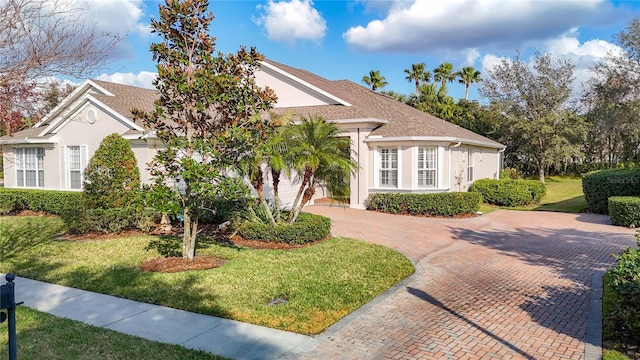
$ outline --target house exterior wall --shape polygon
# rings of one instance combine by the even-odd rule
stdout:
[[[444,142],[368,142],[368,159],[366,163],[370,171],[366,174],[368,184],[366,197],[370,193],[424,193],[462,191],[467,191],[473,181],[482,178],[498,178],[500,169],[500,154],[498,149]],[[380,185],[379,173],[380,169],[380,156],[378,151],[382,148],[389,148],[398,149],[398,187],[384,187]],[[420,187],[418,181],[418,151],[419,147],[430,147],[436,149],[436,183],[434,187]],[[472,150],[473,177],[469,180],[469,150]]]
[[[294,84],[289,80],[282,76],[277,76],[269,74],[264,71],[257,71],[255,74],[256,84],[262,87],[267,86],[277,94],[278,99],[275,105],[276,108],[283,107],[296,107],[305,106],[326,105],[330,103],[321,97],[303,90],[301,86]]]
[[[467,191],[474,180],[485,178],[498,179],[500,170],[500,153],[498,149],[474,146],[465,146],[463,145],[456,148],[452,155],[454,165],[451,170],[451,176],[453,180],[452,191]],[[469,159],[468,152],[470,149],[473,153],[472,159],[473,161],[473,177],[471,181],[468,180],[468,169]]]

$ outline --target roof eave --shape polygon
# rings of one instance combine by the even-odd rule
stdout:
[[[464,138],[448,136],[405,136],[387,137],[374,135],[366,138],[364,141],[369,143],[380,142],[415,142],[420,141],[441,142],[458,143],[471,145],[475,145],[492,148],[501,149],[505,149],[507,146],[494,142],[483,141]]]

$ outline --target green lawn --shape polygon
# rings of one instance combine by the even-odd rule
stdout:
[[[524,207],[502,207],[486,204],[481,205],[481,212],[486,213],[499,209],[523,210],[548,211],[574,213],[579,213],[588,207],[582,189],[582,178],[578,177],[566,177],[550,176],[545,179],[547,193],[540,203]]]
[[[80,322],[59,318],[21,306],[17,308],[16,315],[18,354],[18,359],[30,359],[67,360],[71,359],[88,360],[98,359],[105,360],[126,359],[149,360],[163,359],[188,360],[220,360],[227,359],[201,351],[190,350],[179,346],[160,343],[119,333],[111,330],[91,326]],[[6,322],[0,325],[0,359],[5,359],[8,352]]]
[[[318,333],[413,273],[414,269],[409,260],[398,252],[384,247],[346,238],[334,238],[312,246],[291,250],[263,250],[241,249],[214,244],[199,247],[198,254],[214,254],[227,260],[225,265],[217,269],[166,274],[141,272],[138,267],[144,260],[158,256],[157,252],[144,250],[152,236],[116,238],[110,240],[77,242],[51,240],[63,227],[61,220],[54,217],[0,217],[0,266],[0,272],[13,272],[20,276],[199,313],[208,314],[305,334]],[[267,304],[277,298],[287,298],[287,304],[272,306]],[[10,251],[12,244],[20,244],[20,251]]]

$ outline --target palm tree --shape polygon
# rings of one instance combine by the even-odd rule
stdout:
[[[274,224],[280,221],[280,209],[278,188],[282,172],[288,175],[290,172],[283,154],[286,154],[286,144],[282,135],[286,126],[291,122],[292,114],[287,113],[282,115],[271,112],[269,113],[272,123],[277,126],[274,130],[270,132],[265,142],[256,145],[253,149],[251,156],[247,157],[244,165],[250,181],[251,186],[254,188],[269,222]],[[274,190],[273,209],[269,205],[264,195],[264,171],[270,171]]]
[[[371,87],[371,90],[375,91],[379,88],[382,88],[388,84],[384,76],[381,75],[378,70],[370,70],[368,77],[367,75],[363,76],[362,81],[364,83]]]
[[[400,102],[405,103],[407,102],[408,98],[406,95],[392,90],[384,90],[379,92],[380,94],[385,95],[394,99]]]
[[[481,78],[481,73],[471,66],[467,66],[458,71],[455,75],[459,78],[458,82],[465,85],[466,89],[465,90],[465,100],[469,100],[468,99],[469,88],[472,83],[477,83],[483,80]]]
[[[312,116],[308,118],[302,116],[299,123],[285,128],[283,135],[287,144],[287,153],[285,157],[289,162],[290,166],[295,169],[301,178],[300,186],[287,221],[289,223],[295,222],[303,206],[310,201],[315,193],[315,187],[320,184],[326,185],[329,190],[333,190],[338,196],[343,197],[348,193],[348,184],[347,177],[357,169],[357,163],[351,159],[351,145],[349,137],[340,137],[341,131],[336,124],[325,121],[322,117]]]
[[[412,65],[412,69],[404,69],[404,72],[408,75],[404,78],[409,82],[415,81],[415,95],[418,96],[419,94],[419,87],[421,82],[426,82],[430,81],[431,73],[427,70],[425,70],[425,63],[417,63]]]
[[[446,82],[452,82],[456,79],[457,75],[453,71],[453,64],[445,62],[438,66],[438,68],[434,69],[434,81],[440,81],[442,87],[446,86]]]

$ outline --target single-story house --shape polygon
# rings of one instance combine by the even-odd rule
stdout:
[[[265,60],[256,74],[256,82],[262,86],[268,85],[279,97],[274,109],[279,112],[293,112],[304,116],[317,115],[337,124],[351,140],[353,155],[360,168],[351,178],[350,207],[363,208],[368,194],[381,192],[418,193],[465,191],[474,180],[482,178],[498,178],[501,168],[501,155],[506,146],[433,116],[347,80],[331,81],[304,70],[293,68],[271,60]],[[131,108],[151,110],[158,93],[154,90],[88,79],[32,128],[0,138],[4,159],[5,187],[81,191],[84,168],[104,137],[116,131],[129,141],[137,159],[143,182],[150,182],[150,176],[146,165],[164,145],[156,138],[146,133],[143,124],[133,121]],[[292,200],[298,186],[289,183],[282,186],[280,194],[284,204]],[[327,196],[319,192],[318,197]]]

